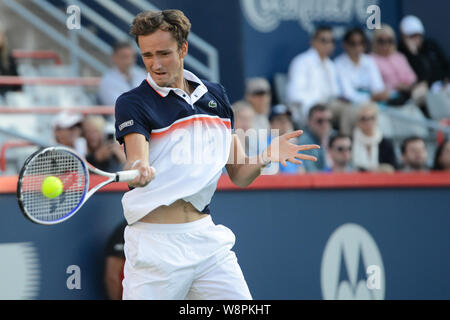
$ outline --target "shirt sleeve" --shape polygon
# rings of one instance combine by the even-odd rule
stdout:
[[[116,139],[120,144],[124,144],[124,138],[127,134],[136,133],[144,135],[148,142],[152,128],[148,113],[146,113],[142,105],[136,97],[130,97],[126,95],[122,95],[117,100],[115,106],[115,119],[116,117],[115,125]]]
[[[234,130],[234,113],[227,93],[225,88],[221,85],[220,85],[223,95],[226,109],[227,115],[229,118],[231,122],[231,129]]]
[[[374,93],[379,93],[386,89],[385,88],[383,80],[380,72],[377,66],[375,61],[372,57],[368,56],[369,75],[370,79],[371,92]]]

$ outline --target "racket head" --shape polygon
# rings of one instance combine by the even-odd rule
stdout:
[[[84,160],[75,152],[68,148],[56,146],[40,149],[28,157],[23,166],[20,172],[17,187],[17,196],[19,207],[26,218],[35,223],[45,225],[52,225],[63,222],[73,216],[80,208],[84,202],[89,188],[89,170]],[[44,179],[50,176],[54,176],[60,179],[63,185],[63,192],[59,196],[52,199],[46,197],[42,194],[41,187]]]

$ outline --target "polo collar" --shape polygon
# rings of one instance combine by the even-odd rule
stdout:
[[[208,91],[207,87],[203,83],[198,77],[191,72],[187,71],[188,70],[183,70],[183,75],[186,80],[197,83],[198,85],[194,91],[191,95],[191,100],[193,101],[187,101],[191,104],[195,103],[198,100]],[[147,77],[147,81],[150,86],[162,97],[166,97],[172,91],[179,96],[186,100],[188,100],[188,96],[185,91],[179,88],[165,87],[159,87],[148,72]]]

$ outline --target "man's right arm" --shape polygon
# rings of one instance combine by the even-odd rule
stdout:
[[[137,133],[130,133],[125,136],[124,140],[127,158],[124,168],[124,170],[139,170],[140,176],[133,181],[129,182],[129,186],[134,187],[144,187],[150,183],[155,177],[155,173],[152,169],[149,164],[148,158],[149,154],[149,144],[145,137],[141,134]]]

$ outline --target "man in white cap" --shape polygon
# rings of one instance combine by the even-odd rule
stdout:
[[[421,21],[417,16],[409,15],[403,18],[400,23],[400,28],[401,36],[399,46],[399,51],[403,53],[407,58],[409,63],[418,77],[418,82],[426,82],[429,88],[437,81],[449,82],[450,77],[450,67],[447,59],[443,51],[436,42],[428,38],[425,38],[425,30]]]
[[[258,77],[253,78],[246,79],[245,99],[252,107],[254,111],[253,125],[253,129],[258,130],[269,130],[270,125],[269,124],[268,118],[271,106],[271,101],[272,97],[271,92],[271,88],[269,82],[264,78]]]
[[[54,118],[52,124],[56,143],[66,146],[75,150],[79,154],[84,157],[86,153],[87,148],[85,139],[81,137],[81,124],[83,119],[81,115],[73,113],[61,112]]]

